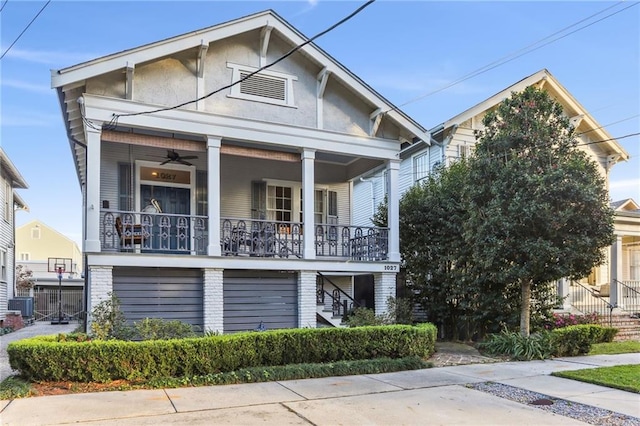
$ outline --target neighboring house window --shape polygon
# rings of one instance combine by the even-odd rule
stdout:
[[[640,279],[640,250],[631,250],[630,253],[630,280],[636,281]]]
[[[469,158],[469,157],[471,154],[471,146],[469,145],[458,145],[458,157],[461,158]]]
[[[292,215],[293,201],[292,197],[293,193],[291,187],[278,186],[274,185],[267,185],[267,219],[269,220],[289,222],[292,220]]]
[[[232,69],[232,84],[240,80],[240,83],[233,85],[230,89],[229,97],[244,99],[275,104],[284,106],[295,107],[293,88],[293,81],[297,81],[297,77],[289,74],[268,70],[264,70],[254,75],[250,75],[257,70],[257,68],[231,63],[227,63],[227,67]]]
[[[7,280],[7,252],[4,250],[0,250],[0,281],[2,281],[6,282]]]
[[[425,179],[428,175],[429,170],[428,157],[428,153],[424,153],[414,157],[413,161],[414,173],[414,182],[418,183]]]
[[[4,219],[8,222],[12,221],[11,220],[11,208],[10,210],[12,195],[12,190],[11,185],[7,182],[5,182],[5,190],[4,211]]]
[[[23,261],[29,261],[30,259],[30,253],[28,253],[22,252],[24,253],[20,253],[20,260]]]
[[[40,228],[37,226],[33,228],[31,228],[31,238],[34,239],[39,239],[41,238],[40,234],[41,236]]]

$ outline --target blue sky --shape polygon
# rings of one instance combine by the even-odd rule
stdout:
[[[443,87],[476,70],[528,46],[605,9],[610,9],[552,37],[561,39],[449,88],[406,105],[402,109],[426,128],[431,128],[542,68],[547,68],[613,137],[618,137],[640,132],[640,6],[632,2],[473,2],[387,1],[379,0],[350,21],[317,40],[317,44],[392,102],[399,105]],[[37,218],[80,243],[81,229],[81,196],[56,94],[50,87],[50,69],[59,69],[87,60],[213,25],[266,9],[273,9],[309,38],[327,28],[365,2],[320,1],[198,2],[148,1],[135,2],[58,1],[53,0],[0,62],[1,133],[0,144],[31,186],[21,194],[32,210],[18,213],[18,226]],[[633,198],[640,203],[640,135],[618,140],[632,157],[630,161],[616,165],[610,175],[612,199]],[[0,49],[4,52],[46,2],[9,0],[0,14]]]

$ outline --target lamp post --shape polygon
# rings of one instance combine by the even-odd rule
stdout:
[[[58,320],[52,320],[50,324],[68,324],[69,322],[63,320],[62,305],[62,281],[64,270],[62,267],[58,267],[56,273],[57,271],[57,276],[59,281],[58,296]]]

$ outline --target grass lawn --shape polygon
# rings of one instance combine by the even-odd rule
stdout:
[[[622,342],[601,343],[592,345],[591,352],[590,350],[589,355],[611,354],[634,353],[640,353],[640,341],[620,341]]]
[[[640,393],[640,363],[633,365],[626,365],[569,371],[557,372],[552,373],[552,375],[576,380],[631,392]]]

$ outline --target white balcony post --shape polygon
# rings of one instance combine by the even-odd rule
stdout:
[[[302,176],[303,198],[303,223],[304,227],[303,236],[303,259],[315,259],[316,255],[315,251],[314,212],[314,190],[315,180],[314,171],[315,151],[306,149],[302,153]]]
[[[208,256],[221,256],[220,235],[220,216],[220,196],[221,192],[220,183],[220,155],[221,137],[207,136],[207,170],[208,224]]]
[[[399,237],[399,164],[399,160],[391,160],[387,162],[388,180],[388,191],[387,195],[388,203],[388,213],[387,217],[389,230],[388,239],[388,257],[389,261],[396,262],[400,262]]]
[[[610,272],[611,279],[610,292],[610,303],[615,306],[623,308],[623,302],[619,292],[619,286],[618,282],[623,280],[622,272],[623,270],[622,241],[622,235],[615,235],[616,239],[614,243],[611,247],[610,264],[611,271]]]
[[[85,252],[92,253],[101,252],[100,234],[100,198],[101,156],[101,129],[102,123],[93,121],[94,126],[85,128],[86,133],[87,153],[86,161],[88,166],[86,172],[86,200],[85,209],[86,231],[84,245]]]

